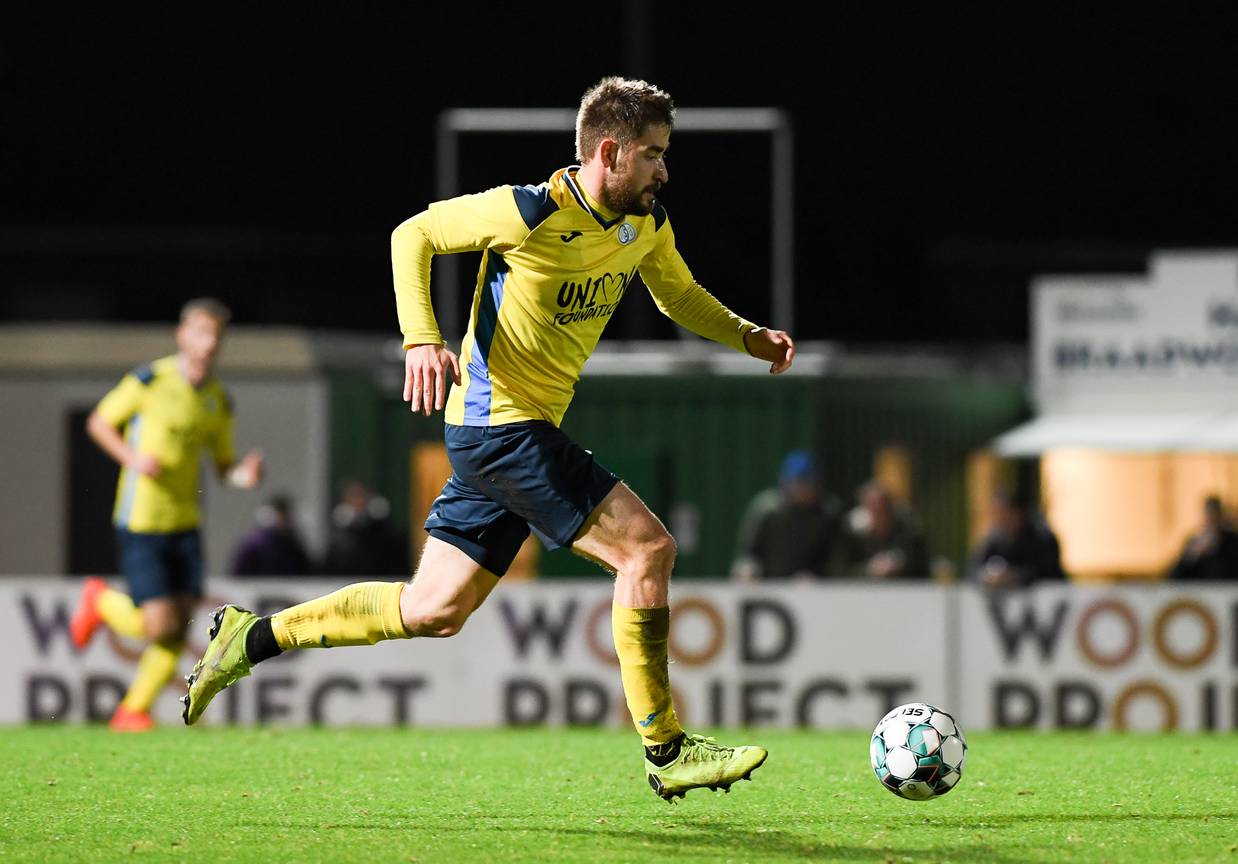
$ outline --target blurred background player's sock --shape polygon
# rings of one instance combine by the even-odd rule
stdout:
[[[184,645],[180,641],[166,643],[151,643],[144,651],[139,661],[135,677],[120,705],[132,712],[148,713],[159,692],[176,673],[177,660]]]
[[[405,629],[400,610],[400,598],[405,582],[365,582],[347,586],[331,594],[288,608],[271,617],[271,625],[275,640],[281,649],[317,647],[333,647],[370,644],[389,639],[412,638]]]
[[[134,604],[129,596],[112,588],[108,588],[100,593],[96,602],[97,609],[104,622],[114,631],[129,638],[140,639],[145,635],[142,610]]]
[[[632,610],[614,603],[612,607],[612,627],[616,651],[620,663],[622,684],[629,711],[646,747],[656,747],[677,740],[682,733],[673,705],[668,669],[669,607]]]

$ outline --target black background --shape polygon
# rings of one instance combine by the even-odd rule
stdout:
[[[583,90],[604,74],[642,74],[670,91],[680,106],[782,106],[795,126],[797,336],[866,342],[1019,340],[1026,337],[1027,281],[1036,272],[1140,270],[1154,247],[1235,245],[1234,36],[1238,14],[1224,5],[1184,4],[1150,17],[1128,4],[1022,4],[743,6],[637,1],[615,4],[402,4],[398,7],[216,4],[190,12],[137,7],[28,5],[10,10],[0,31],[0,319],[170,320],[187,297],[213,292],[231,303],[240,321],[395,332],[387,243],[391,228],[435,198],[434,120],[442,108],[462,106],[575,107]],[[700,280],[740,312],[760,319],[767,309],[769,144],[763,137],[683,135],[673,139],[665,202],[686,259]],[[510,136],[466,141],[462,182],[469,191],[499,182],[536,183],[573,159],[571,136]],[[612,336],[669,335],[667,326],[630,314],[615,323]]]

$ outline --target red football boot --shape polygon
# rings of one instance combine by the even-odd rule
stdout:
[[[154,726],[154,722],[149,713],[142,711],[134,711],[127,708],[123,704],[118,706],[109,723],[109,728],[115,732],[143,732],[150,731]]]
[[[99,597],[109,586],[103,579],[96,577],[88,577],[83,584],[76,608],[69,622],[70,636],[75,647],[79,650],[85,649],[97,629],[104,623],[97,607]]]

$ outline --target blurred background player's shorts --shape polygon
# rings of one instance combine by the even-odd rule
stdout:
[[[130,596],[136,606],[156,597],[179,596],[201,597],[203,593],[203,567],[200,535],[197,530],[160,534],[136,533],[117,528],[117,536],[121,569],[128,582]]]

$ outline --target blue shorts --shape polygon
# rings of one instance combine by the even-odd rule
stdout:
[[[531,530],[549,550],[570,546],[586,520],[619,481],[616,476],[596,462],[591,453],[576,444],[554,425],[544,421],[530,421],[490,427],[446,425],[444,435],[448,456],[454,472],[430,510],[424,527],[431,535],[462,550],[479,565],[498,576],[503,576]]]
[[[165,534],[136,533],[117,528],[117,535],[121,571],[128,581],[129,593],[136,606],[150,599],[177,596],[201,597],[203,593],[203,567],[199,531],[194,530]]]

